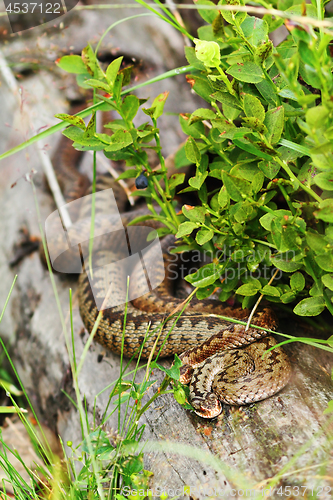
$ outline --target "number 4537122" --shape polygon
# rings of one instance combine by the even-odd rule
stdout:
[[[18,13],[16,14],[22,13],[24,14],[29,13],[33,13],[35,10],[40,13],[59,14],[64,13],[60,11],[60,7],[61,7],[60,3],[45,3],[47,4],[41,3],[28,3],[10,3],[6,8],[6,13]]]

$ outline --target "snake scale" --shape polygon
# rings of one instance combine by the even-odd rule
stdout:
[[[130,278],[130,288],[138,298],[128,303],[125,323],[125,307],[124,303],[105,308],[94,338],[98,342],[117,353],[123,352],[126,357],[139,356],[148,358],[153,348],[163,357],[178,353],[183,363],[181,370],[181,383],[190,384],[191,404],[199,416],[211,419],[222,412],[222,403],[240,405],[265,399],[282,389],[289,381],[291,370],[287,355],[281,348],[277,348],[262,356],[265,351],[276,344],[275,340],[264,331],[252,327],[245,331],[245,326],[222,320],[214,315],[220,315],[243,320],[247,319],[249,311],[227,307],[214,300],[193,300],[180,317],[171,314],[183,301],[172,296],[174,284],[170,270],[175,258],[167,251],[174,243],[174,238],[171,234],[162,240],[164,263],[163,269],[155,269],[155,254],[149,256],[146,276],[165,274],[165,278],[158,287],[143,294],[142,281],[134,265]],[[110,283],[113,282],[112,294],[116,296],[120,293],[127,296],[127,275],[122,276],[119,263],[124,257],[122,245],[117,239],[118,231],[109,232],[113,222],[112,218],[105,216],[95,220],[95,230],[100,226],[107,228],[103,237],[94,239],[93,264],[93,274],[87,269],[79,276],[79,301],[80,313],[86,328],[91,332],[99,313],[95,300],[97,296],[104,300],[109,291]],[[81,197],[89,184],[88,179],[77,171],[76,165],[81,154],[74,150],[67,139],[63,137],[54,162],[56,173],[68,202]],[[271,310],[265,309],[254,316],[252,323],[263,328],[274,329],[277,323]],[[124,228],[140,212],[121,212],[121,218]],[[117,204],[119,208],[125,196],[118,184],[112,181],[111,186],[118,193]],[[86,212],[86,225],[90,226],[90,208],[81,209],[80,220],[85,220],[82,214]],[[142,233],[133,227],[132,239],[138,239]],[[140,224],[156,227],[154,220]],[[70,229],[75,232],[82,231],[82,225]],[[87,244],[80,247],[83,253],[88,253]]]

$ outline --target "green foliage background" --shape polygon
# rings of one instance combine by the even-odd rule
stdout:
[[[333,125],[331,35],[307,23],[286,22],[291,34],[276,48],[268,36],[285,21],[266,13],[261,19],[242,12],[222,10],[224,5],[243,6],[243,1],[220,1],[221,11],[210,0],[199,0],[198,5],[206,7],[198,11],[204,20],[192,47],[185,47],[185,55],[190,65],[186,79],[195,92],[208,104],[190,114],[180,114],[180,124],[188,137],[185,145],[175,158],[178,166],[194,163],[197,169],[183,192],[195,191],[200,203],[194,207],[183,207],[181,216],[177,215],[172,202],[178,185],[184,181],[184,174],[175,174],[169,180],[160,147],[157,120],[163,112],[167,94],[160,94],[149,109],[142,108],[151,120],[138,127],[134,126],[133,119],[144,102],[133,95],[122,97],[122,87],[129,83],[130,68],[121,68],[121,58],[115,59],[104,72],[89,45],[81,56],[66,56],[60,60],[59,66],[78,74],[78,83],[95,90],[95,103],[102,99],[105,109],[115,109],[121,117],[107,125],[113,135],[95,133],[95,113],[87,126],[79,118],[61,114],[57,116],[73,125],[64,132],[78,149],[103,150],[108,159],[125,160],[130,168],[121,177],[138,177],[144,170],[148,178],[148,189],[139,193],[145,197],[152,214],[144,218],[156,218],[165,224],[159,235],[172,232],[183,241],[178,251],[200,249],[210,254],[214,261],[187,278],[198,290],[198,298],[208,297],[217,288],[222,302],[235,295],[245,307],[251,307],[261,293],[272,302],[292,303],[296,314],[303,316],[316,316],[326,308],[333,314],[333,168],[332,155]],[[283,1],[274,4],[287,15],[318,19],[324,16],[323,4],[314,1],[310,4]],[[161,169],[153,173],[147,161],[147,148],[154,148],[160,157]],[[153,201],[161,206],[162,212],[158,215],[153,206]],[[282,271],[272,283],[271,278],[276,269]],[[161,189],[159,181],[163,178],[166,189]]]

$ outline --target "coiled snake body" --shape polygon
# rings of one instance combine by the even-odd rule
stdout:
[[[159,287],[141,294],[142,280],[134,266],[129,280],[132,294],[138,298],[128,303],[125,322],[125,304],[121,303],[110,308],[104,304],[103,314],[94,338],[98,342],[118,353],[123,349],[123,354],[128,357],[137,356],[148,358],[153,348],[164,357],[178,353],[182,359],[181,382],[190,383],[191,403],[198,415],[209,419],[219,414],[222,408],[220,402],[239,405],[262,400],[274,394],[286,385],[290,376],[290,364],[284,351],[280,348],[273,349],[263,357],[263,353],[275,344],[275,340],[264,331],[252,327],[245,331],[245,326],[222,320],[215,315],[221,315],[246,320],[249,311],[225,307],[215,300],[192,301],[176,322],[177,315],[169,317],[182,301],[171,296],[172,281],[170,270],[173,258],[167,251],[174,241],[174,236],[167,236],[162,243],[165,268],[165,278]],[[91,332],[99,313],[96,303],[98,296],[102,301],[110,292],[110,282],[114,284],[111,295],[127,294],[127,272],[122,276],[118,263],[124,259],[122,244],[118,243],[117,236],[118,231],[112,231],[112,216],[95,220],[95,227],[105,226],[104,236],[94,241],[92,274],[87,268],[79,277],[79,305],[82,318],[87,330]],[[68,200],[82,196],[82,189],[86,189],[87,181],[74,167],[71,154],[72,148],[68,149],[67,139],[63,138],[55,163],[56,171],[60,179],[70,183]],[[276,323],[272,312],[266,309],[255,315],[251,323],[264,328],[274,329]],[[144,261],[149,263],[145,275],[157,277],[164,269],[154,269],[156,259],[153,253]],[[125,227],[138,213],[121,214],[122,223]],[[135,225],[131,237],[138,240],[143,231],[135,232]],[[117,183],[112,184],[114,191],[121,191]],[[82,244],[82,252],[87,253],[86,245]],[[75,226],[72,231],[82,231],[82,223],[78,230]],[[142,223],[154,227],[153,221]],[[85,224],[90,227],[90,217]]]

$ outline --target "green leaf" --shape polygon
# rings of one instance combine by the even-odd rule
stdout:
[[[294,313],[300,316],[316,316],[320,314],[325,308],[325,302],[323,296],[315,296],[317,297],[312,297],[304,299],[297,304],[293,310]]]
[[[189,185],[197,190],[198,190],[202,187],[205,180],[208,175],[208,172],[203,173],[203,174],[198,171],[197,170],[196,176],[189,179]]]
[[[198,122],[192,123],[190,126],[189,121],[189,119],[190,115],[188,114],[181,114],[179,118],[180,124],[182,128],[182,130],[186,135],[190,136],[195,139],[200,139],[205,133],[205,128],[202,122]]]
[[[228,68],[227,73],[234,77],[235,79],[243,82],[254,83],[258,83],[263,80],[264,76],[263,72],[261,67],[253,62],[248,61],[241,63],[235,64]]]
[[[246,196],[250,196],[252,192],[251,188],[251,184],[247,181],[239,177],[234,176],[225,171],[222,171],[222,180],[225,187],[231,199],[237,202],[245,200]]]
[[[80,129],[84,130],[87,128],[83,119],[77,116],[70,115],[66,114],[56,114],[55,117],[61,120],[69,123],[75,126],[80,128]]]
[[[253,178],[251,184],[251,186],[253,193],[258,193],[261,189],[263,185],[265,176],[264,175],[262,172],[258,172]]]
[[[111,144],[106,147],[105,150],[106,152],[117,151],[118,151],[128,146],[133,143],[133,140],[131,134],[127,131],[121,130],[117,130],[111,137]]]
[[[274,243],[276,247],[280,252],[284,252],[288,250],[288,246],[285,245],[283,240],[282,237],[282,228],[280,223],[277,218],[274,218],[271,223],[271,235]]]
[[[134,66],[135,65],[131,65],[125,67],[120,70],[116,79],[116,83],[121,77],[121,86],[125,86],[129,85],[130,81],[131,81],[131,77]]]
[[[264,123],[267,128],[268,132],[266,136],[272,145],[277,144],[280,140],[284,127],[284,110],[283,105],[275,108],[268,110],[265,117]]]
[[[203,19],[209,24],[213,22],[216,17],[218,13],[216,10],[210,9],[198,9],[198,12]],[[200,5],[215,6],[215,5],[212,1],[206,0],[197,0],[195,4]]]
[[[260,177],[264,177],[262,173],[257,166],[258,165],[254,162],[250,162],[252,163],[247,163],[236,165],[232,168],[230,172],[231,174],[240,176],[245,179],[251,182],[253,182],[254,179],[259,173]]]
[[[318,71],[314,68],[313,67],[303,63],[301,60],[299,69],[300,73],[301,76],[306,83],[317,89],[321,89],[322,87],[322,82],[318,74]]]
[[[272,156],[268,154],[263,152],[251,143],[245,139],[235,139],[234,138],[233,143],[241,149],[260,158],[262,158],[268,160],[272,160]]]
[[[315,68],[317,67],[318,63],[318,55],[317,51],[315,47],[314,40],[309,43],[302,40],[300,40],[299,43],[298,47],[301,58],[304,63]]]
[[[308,246],[316,253],[320,254],[325,252],[326,251],[325,247],[327,242],[326,241],[325,236],[322,235],[311,229],[306,232],[306,241]]]
[[[86,81],[85,79],[85,84],[89,86],[90,87],[94,88],[110,93],[111,91],[110,86],[106,83],[102,81],[95,79],[87,79]]]
[[[219,12],[213,21],[211,27],[213,34],[214,37],[221,40],[225,36],[224,23],[223,18],[220,12]],[[199,38],[203,38],[200,35]],[[200,27],[197,31],[199,32]],[[209,41],[209,38],[205,38],[208,39]]]
[[[253,279],[248,283],[244,284],[239,287],[236,291],[237,294],[247,296],[253,296],[255,295],[261,290],[262,286],[259,280]]]
[[[102,150],[105,148],[105,144],[100,141],[94,137],[86,137],[83,130],[73,126],[70,126],[62,132],[64,136],[69,138],[70,140],[74,141],[73,147],[79,149],[77,146],[79,145],[91,147],[97,147],[97,150]]]
[[[311,288],[309,291],[309,295],[313,297],[318,296],[322,296],[323,294],[323,288],[321,283],[315,283]]]
[[[90,45],[87,45],[82,51],[82,59],[89,73],[96,78],[99,79],[99,77],[103,77],[103,73],[100,68],[96,57],[95,54]]]
[[[90,73],[87,72],[83,74],[77,74],[76,77],[76,82],[78,86],[84,89],[88,89],[91,90],[91,87],[90,87],[84,83],[91,77]]]
[[[272,104],[276,106],[277,104],[277,93],[274,86],[272,89],[272,87],[267,80],[261,80],[263,81],[259,82],[255,85],[258,90],[267,103]]]
[[[186,156],[190,161],[194,163],[199,164],[201,159],[201,154],[199,149],[195,141],[192,137],[189,137],[186,142],[185,145],[185,150]]]
[[[106,145],[102,143],[95,138],[94,137],[90,137],[85,140],[80,139],[80,143],[78,142],[73,142],[72,147],[73,145],[73,148],[79,151],[100,151],[104,150],[105,146]]]
[[[287,292],[283,294],[282,294],[280,298],[281,302],[285,304],[289,303],[295,300],[296,296],[294,292]]]
[[[310,160],[309,160],[304,163],[299,172],[297,177],[300,182],[304,185],[310,188],[314,181],[314,178],[317,172],[317,168],[312,164],[310,164]]]
[[[207,287],[198,289],[196,293],[196,296],[198,300],[206,299],[208,297],[213,293],[216,288],[215,284],[214,284]]]
[[[250,44],[255,46],[259,46],[267,41],[268,33],[268,26],[266,22],[262,19],[255,17],[251,16],[247,16],[245,20],[241,23],[241,28],[244,34]]]
[[[314,214],[315,217],[324,221],[333,223],[333,199],[326,199],[319,203],[319,210],[315,211]]]
[[[197,121],[208,120],[215,119],[217,114],[213,111],[205,108],[199,108],[192,113],[190,118],[189,121],[189,125]]]
[[[169,180],[169,189],[172,190],[177,186],[183,184],[185,177],[185,173],[178,173],[172,175]]]
[[[195,238],[197,242],[199,245],[203,245],[212,239],[214,235],[214,233],[213,229],[201,228],[197,233]]]
[[[319,105],[321,106],[316,106],[309,109],[306,113],[306,122],[311,128],[318,129],[322,129],[326,122],[326,120],[330,112],[325,106]]]
[[[326,274],[321,277],[321,278],[324,285],[328,288],[333,291],[333,274]]]
[[[276,255],[271,257],[271,261],[272,263],[276,268],[281,270],[285,272],[294,272],[298,270],[302,267],[302,263],[298,262],[292,261],[292,257],[288,259],[288,253],[286,254],[284,253]],[[293,254],[293,251],[289,253]]]
[[[197,223],[187,221],[182,223],[179,226],[177,234],[176,233],[176,238],[180,238],[186,235],[189,235],[195,229],[199,227],[199,224]]]
[[[189,165],[194,163],[189,160],[188,160],[185,153],[185,150],[184,143],[177,151],[175,155],[174,160],[176,168],[181,168],[185,166],[189,166]]]
[[[330,242],[333,243],[333,226],[327,226],[325,230],[325,234],[328,239],[332,241]]]
[[[267,133],[267,129],[266,127],[258,118],[254,117],[245,117],[242,119],[242,123],[252,130],[261,134],[263,134]]]
[[[203,69],[204,71],[205,67],[203,63],[198,60],[195,54],[195,50],[194,47],[189,47],[185,46],[184,51],[185,49],[185,56],[189,64],[195,68],[202,71]]]
[[[202,267],[196,272],[185,277],[185,280],[192,284],[195,287],[202,288],[210,285],[214,283],[221,275],[223,271],[226,264],[218,264],[212,263],[206,265]]]
[[[293,291],[297,291],[298,292],[304,289],[305,285],[305,279],[302,273],[298,272],[295,272],[290,278],[290,286]]]
[[[237,99],[233,96],[227,92],[218,91],[213,93],[212,93],[210,97],[222,103],[222,104],[232,108],[241,109],[241,107]]]
[[[5,378],[0,378],[0,387],[11,394],[12,395],[16,396],[20,396],[24,394],[23,391],[19,390],[13,383],[8,380],[3,379]],[[5,409],[4,411],[3,408],[7,409],[9,407],[5,407],[1,405],[0,408],[0,413],[7,413]],[[8,377],[6,373],[3,373],[3,376],[7,378]],[[17,407],[17,411],[21,411],[18,409]],[[12,411],[15,412],[15,409]]]
[[[221,13],[226,22],[232,25],[234,25],[236,21],[238,25],[242,23],[247,16],[248,15],[244,12],[226,11],[221,11]],[[219,2],[223,5],[244,5],[244,2],[241,0],[222,0]]]
[[[140,105],[140,101],[139,100],[136,96],[132,95],[128,95],[125,99],[121,107],[121,111],[124,119],[128,121],[128,122],[132,122],[133,119],[136,115]]]
[[[153,115],[153,118],[156,120],[163,114],[164,106],[169,94],[169,91],[165,91],[157,96],[154,100],[151,108],[155,108]]]
[[[231,207],[230,214],[237,222],[242,223],[252,219],[255,216],[256,212],[252,205],[248,202],[247,201],[243,202],[239,202],[235,204]]]
[[[259,64],[264,65],[264,67],[268,68],[273,64],[273,60],[270,56],[272,55],[273,51],[273,43],[270,39],[268,41],[261,45],[256,48],[254,55],[254,61]]]
[[[87,74],[87,69],[80,55],[66,55],[57,60],[56,63],[60,68],[70,73],[79,74]]]
[[[258,119],[259,121],[263,122],[265,118],[265,110],[259,99],[254,96],[250,94],[245,94],[244,98],[243,96],[244,111],[247,117],[254,117]]]
[[[84,138],[90,138],[95,136],[96,130],[96,112],[93,112],[92,116],[91,117],[84,133]]]
[[[137,175],[137,173],[136,169],[128,169],[121,173],[117,178],[117,180],[125,179],[130,178],[135,178]]]
[[[199,206],[190,208],[189,207],[188,205],[183,205],[182,210],[183,214],[191,221],[194,222],[198,222],[202,224],[204,224],[205,220],[205,216],[206,210],[202,207]]]
[[[123,381],[122,383],[118,383],[113,392],[113,395],[118,395],[132,388],[132,383]],[[104,434],[105,436],[105,433]]]
[[[324,172],[317,174],[314,178],[314,182],[317,186],[323,190],[333,191],[333,171],[329,172]]]
[[[215,127],[220,132],[220,136],[224,139],[233,139],[235,134],[240,131],[238,127],[237,127],[232,123],[231,123],[224,119],[221,119],[217,120],[212,120],[212,124],[215,131]],[[244,129],[247,130],[249,133],[249,129]]]
[[[117,76],[119,70],[123,59],[123,56],[120,57],[112,61],[107,68],[106,73],[106,78],[111,88],[112,89],[113,89]]]
[[[186,78],[188,82],[192,87],[195,92],[201,97],[209,103],[211,103],[211,95],[214,91],[213,87],[212,87],[211,83],[206,76],[198,75],[188,75]]]
[[[225,186],[223,186],[220,190],[218,196],[218,203],[221,208],[223,208],[228,204],[229,200],[229,198],[227,190]]]
[[[142,110],[145,114],[153,119],[157,119],[156,117],[158,114],[161,108],[158,101],[155,104],[156,99],[155,99],[152,106],[149,108],[142,108]],[[163,113],[163,109],[164,105],[163,103],[162,111],[161,115]],[[157,108],[156,106],[158,106],[158,110]]]
[[[219,25],[219,21],[218,20],[223,18],[217,14],[216,18],[217,24],[213,23],[220,32],[218,33],[217,34],[214,30],[214,26],[212,25],[206,25],[200,26],[197,30],[198,37],[200,40],[207,41],[213,41],[217,42],[220,47],[220,48],[224,48],[225,46],[222,41],[220,41],[223,36],[222,32],[223,30],[223,25]],[[223,19],[222,21],[223,24]]]
[[[151,368],[158,367],[161,371],[165,373],[171,378],[174,380],[179,380],[180,376],[180,368],[182,365],[182,363],[176,353],[175,355],[175,359],[173,364],[170,369],[164,367],[153,361],[151,365]]]
[[[264,295],[266,295],[274,297],[280,297],[281,294],[278,288],[274,287],[270,285],[266,285],[261,289],[261,293]]]
[[[280,251],[295,250],[298,248],[297,241],[297,233],[296,228],[290,225],[285,226],[287,227],[282,226],[282,236],[285,247],[283,250],[280,247]]]
[[[333,252],[331,251],[324,254],[318,255],[315,256],[315,260],[319,267],[325,271],[329,272],[333,272]]]

